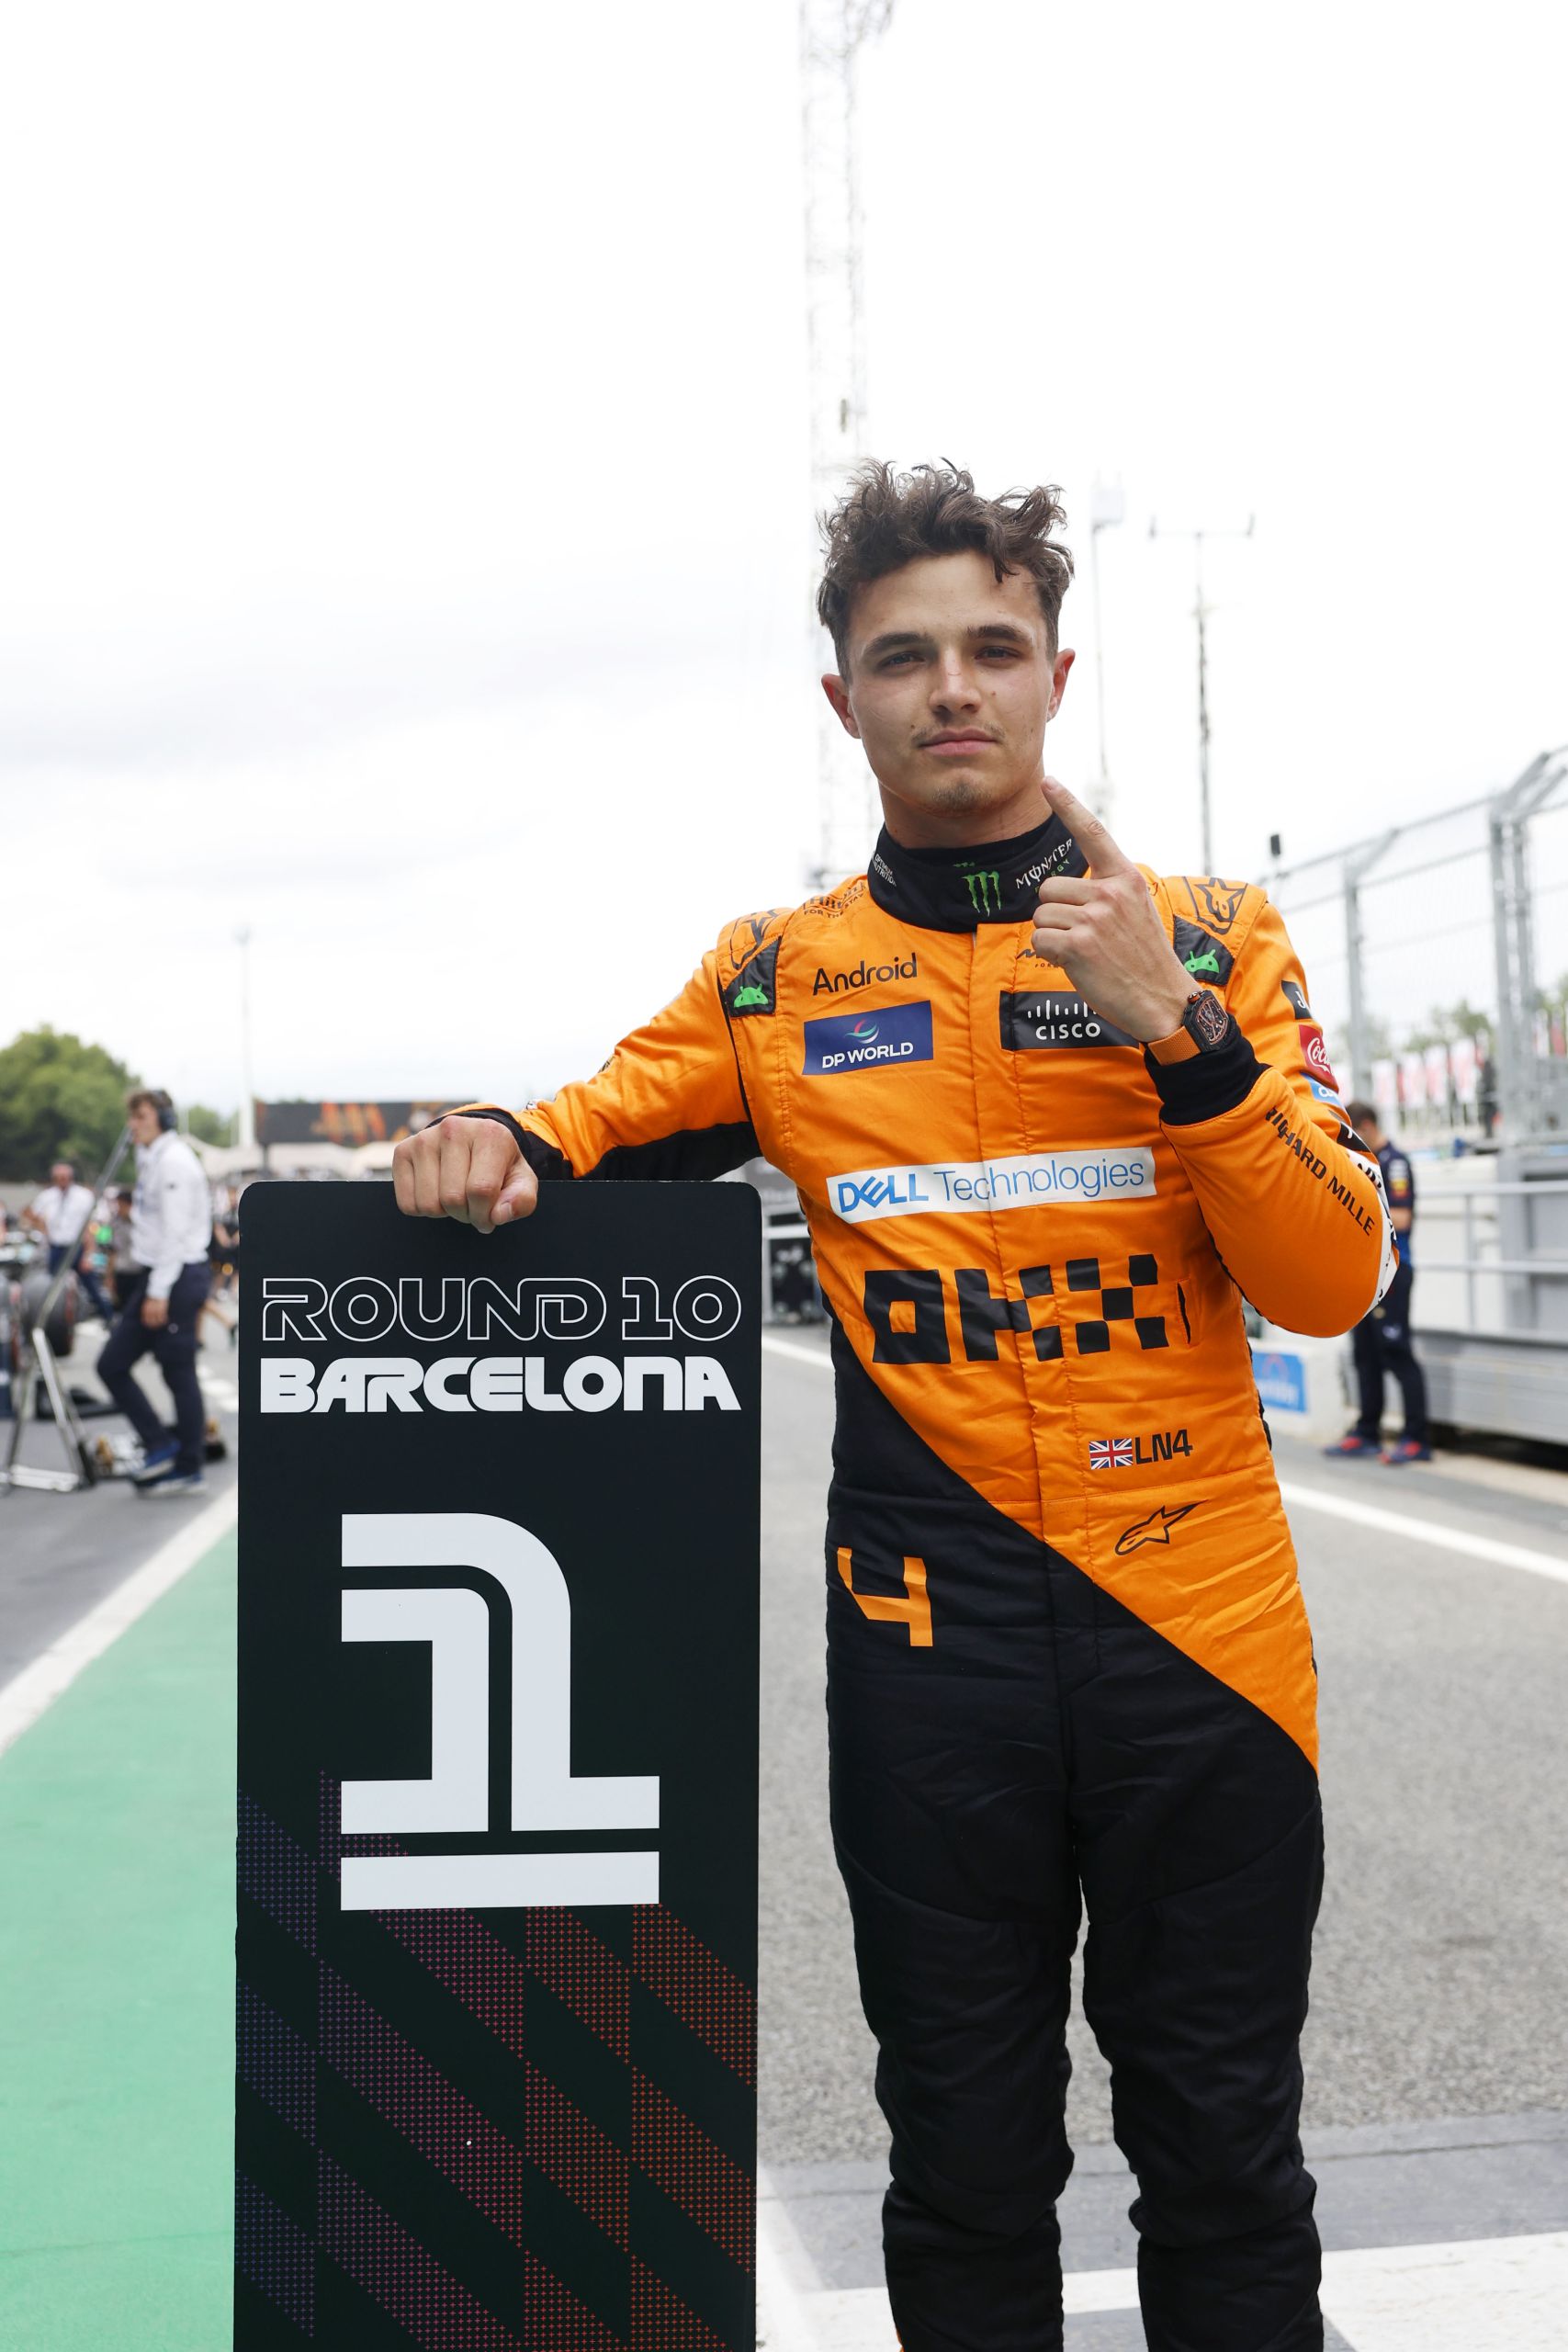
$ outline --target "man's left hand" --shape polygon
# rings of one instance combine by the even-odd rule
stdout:
[[[168,1323],[169,1306],[167,1298],[144,1297],[141,1309],[141,1321],[145,1328],[152,1329],[163,1328]]]
[[[1064,785],[1046,777],[1042,788],[1051,811],[1066,826],[1089,863],[1089,875],[1049,878],[1040,886],[1032,944],[1038,956],[1059,967],[1101,1017],[1142,1042],[1168,1036],[1179,1027],[1193,984],[1168,940],[1145,876],[1115,843],[1106,828]]]

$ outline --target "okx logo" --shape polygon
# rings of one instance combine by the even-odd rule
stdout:
[[[848,1070],[932,1059],[932,1011],[929,1001],[891,1006],[863,1013],[825,1017],[806,1022],[804,1075],[838,1074]]]
[[[659,1777],[574,1777],[570,1767],[570,1596],[558,1560],[531,1531],[497,1516],[459,1512],[344,1515],[342,1523],[344,1570],[434,1570],[441,1579],[423,1585],[353,1585],[343,1590],[344,1642],[427,1644],[431,1658],[431,1769],[427,1779],[344,1781],[341,1826],[347,1836],[489,1836],[491,1738],[508,1743],[510,1817],[503,1832],[645,1832],[660,1826]],[[644,1905],[659,1902],[659,1855],[654,1849],[519,1852],[497,1849],[343,1857],[341,1885],[344,1911]],[[492,1727],[490,1702],[491,1643],[511,1644],[511,1724]]]

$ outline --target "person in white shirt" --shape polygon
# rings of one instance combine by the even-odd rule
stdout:
[[[197,1371],[198,1316],[209,1284],[210,1198],[206,1176],[189,1144],[175,1132],[175,1114],[167,1093],[139,1088],[127,1097],[128,1122],[136,1149],[137,1179],[131,1207],[131,1253],[136,1269],[121,1290],[121,1309],[97,1363],[98,1375],[142,1443],[144,1461],[133,1479],[140,1492],[158,1497],[198,1494],[206,1490],[203,1472],[205,1414]],[[148,1351],[157,1361],[175,1408],[175,1429],[166,1428],[130,1369]]]
[[[22,1213],[22,1223],[40,1235],[48,1246],[48,1270],[52,1276],[70,1255],[74,1264],[78,1281],[95,1312],[107,1323],[112,1322],[114,1311],[94,1270],[83,1263],[77,1256],[95,1203],[91,1188],[76,1181],[73,1163],[62,1159],[51,1166],[50,1182]]]

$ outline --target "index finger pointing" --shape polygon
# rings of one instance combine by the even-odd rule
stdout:
[[[1052,777],[1043,779],[1042,789],[1050,809],[1066,825],[1084,854],[1093,876],[1100,877],[1131,869],[1133,862],[1122,853],[1100,820],[1066,786]]]

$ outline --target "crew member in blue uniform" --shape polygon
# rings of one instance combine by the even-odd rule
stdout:
[[[1359,1415],[1355,1428],[1325,1452],[1334,1456],[1380,1453],[1383,1463],[1394,1465],[1430,1459],[1425,1378],[1411,1345],[1410,1307],[1413,1281],[1412,1236],[1416,1198],[1415,1176],[1409,1158],[1383,1132],[1372,1104],[1357,1099],[1348,1104],[1348,1124],[1378,1155],[1396,1237],[1399,1262],[1393,1283],[1381,1303],[1354,1328],[1353,1344],[1359,1392]],[[1387,1375],[1392,1372],[1398,1385],[1404,1407],[1404,1429],[1399,1438],[1384,1448],[1380,1436]]]

